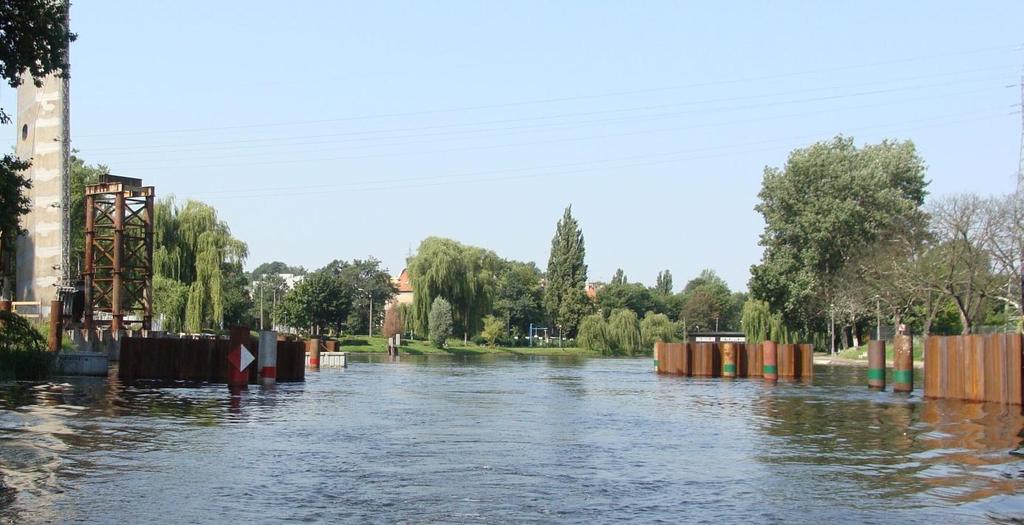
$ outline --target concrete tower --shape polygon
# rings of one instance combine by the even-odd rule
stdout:
[[[15,153],[18,158],[32,161],[26,175],[33,183],[28,195],[31,200],[31,211],[22,218],[22,225],[27,233],[17,239],[15,299],[19,301],[40,301],[46,310],[50,301],[56,299],[58,290],[70,275],[69,261],[69,162],[68,113],[66,80],[50,74],[42,82],[42,87],[35,86],[31,78],[27,78],[17,90],[18,103]]]

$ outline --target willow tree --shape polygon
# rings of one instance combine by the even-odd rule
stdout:
[[[435,297],[444,297],[452,306],[454,322],[466,338],[480,330],[483,318],[492,311],[495,292],[495,277],[500,261],[493,252],[475,247],[463,245],[451,239],[430,237],[422,241],[415,256],[408,261],[408,269],[412,286],[415,291],[413,303],[413,316],[418,333],[427,333],[429,326],[429,313]]]
[[[205,328],[219,328],[224,318],[224,283],[225,265],[241,265],[247,255],[247,247],[245,243],[232,237],[228,225],[219,219],[214,208],[202,202],[191,200],[179,207],[172,197],[159,200],[155,208],[154,293],[155,310],[171,322],[169,328],[182,328],[191,332],[197,332]],[[180,295],[186,289],[184,301]],[[160,296],[159,291],[166,291],[166,295]],[[184,324],[175,326],[176,321]]]

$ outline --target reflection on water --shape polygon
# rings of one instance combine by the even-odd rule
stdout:
[[[107,522],[134,515],[154,522],[281,521],[609,522],[618,520],[680,522],[868,521],[941,522],[1013,521],[1024,517],[1024,468],[1021,407],[932,400],[865,389],[863,368],[818,367],[812,382],[768,384],[755,380],[729,380],[656,376],[647,360],[593,360],[584,358],[504,357],[373,356],[357,358],[349,369],[310,372],[306,383],[251,388],[234,396],[223,386],[120,385],[116,380],[85,378],[42,384],[0,383],[0,522]]]

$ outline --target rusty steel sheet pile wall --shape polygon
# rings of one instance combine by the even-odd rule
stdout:
[[[122,339],[118,376],[122,381],[149,380],[226,383],[228,378],[228,354],[230,350],[230,341],[226,339],[188,339],[127,337]],[[278,382],[304,381],[304,341],[278,343]],[[248,369],[250,384],[258,384],[258,371],[255,365]],[[258,338],[251,338],[247,346],[253,353],[258,352]]]
[[[1024,404],[1024,392],[1021,387],[1024,382],[1024,361],[1022,357],[1022,335],[1013,333],[960,336],[930,336],[925,339],[924,350],[924,397],[968,400],[1020,405]]]
[[[723,377],[723,356],[724,344],[714,343],[667,343],[657,342],[654,349],[655,365],[657,373],[699,377]],[[792,345],[778,345],[778,376],[793,379],[809,379],[813,377],[813,345],[808,344]],[[753,343],[729,343],[734,350],[736,369],[736,377],[749,378],[764,378],[764,345]]]

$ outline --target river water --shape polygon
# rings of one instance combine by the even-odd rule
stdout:
[[[116,380],[69,378],[46,384],[0,383],[0,523],[82,522],[93,523],[339,522],[604,523],[866,522],[937,523],[1013,522],[1024,517],[1024,468],[1021,408],[943,401],[866,390],[863,368],[816,366],[813,383],[764,384],[761,380],[719,380],[657,376],[649,359],[402,357],[399,363],[376,357],[356,358],[348,369],[308,372],[306,383],[278,385],[273,391],[253,387],[233,400],[224,386],[164,388],[119,385]]]

